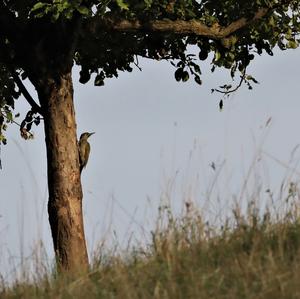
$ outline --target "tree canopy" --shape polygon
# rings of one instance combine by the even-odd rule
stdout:
[[[300,1],[296,0],[135,0],[95,0],[91,1],[81,0],[74,1],[60,0],[39,1],[29,0],[0,0],[0,123],[1,127],[0,138],[2,144],[6,142],[3,132],[9,122],[13,121],[14,102],[22,93],[32,106],[33,111],[22,124],[23,137],[30,137],[29,131],[33,122],[39,124],[39,118],[32,117],[39,109],[22,84],[27,77],[35,86],[39,79],[46,74],[62,71],[65,66],[75,63],[80,66],[80,83],[87,83],[92,77],[96,86],[103,86],[106,78],[117,77],[120,71],[131,71],[138,67],[138,56],[159,60],[169,60],[174,66],[175,80],[185,82],[192,77],[197,84],[202,84],[201,61],[211,59],[213,72],[217,66],[229,69],[232,77],[238,76],[240,83],[245,82],[251,87],[251,82],[257,82],[254,78],[246,73],[246,68],[255,57],[265,52],[272,56],[275,45],[284,50],[298,47],[300,26],[299,11]],[[229,84],[220,87],[219,91],[227,93],[233,89]],[[195,49],[191,50],[191,46],[196,47],[199,55],[195,55]]]

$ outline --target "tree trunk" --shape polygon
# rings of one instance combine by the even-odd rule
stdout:
[[[41,106],[44,114],[44,123],[47,153],[49,198],[48,207],[49,219],[53,240],[57,263],[59,270],[71,272],[86,271],[88,267],[88,258],[84,232],[82,206],[82,190],[80,177],[78,147],[76,133],[76,125],[73,98],[73,90],[71,70],[55,78],[40,79],[37,89]]]

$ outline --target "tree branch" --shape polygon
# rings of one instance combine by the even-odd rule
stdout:
[[[200,21],[196,20],[197,19],[187,21],[183,20],[174,20],[166,19],[143,22],[139,20],[128,20],[111,17],[96,17],[89,21],[87,25],[91,33],[96,33],[100,30],[105,29],[109,31],[130,32],[137,32],[144,31],[146,32],[169,33],[167,32],[184,35],[189,35],[193,34],[199,36],[220,40],[231,35],[237,31],[250,25],[256,21],[261,19],[274,10],[285,5],[289,5],[294,0],[282,0],[270,7],[262,7],[258,9],[252,18],[243,17],[233,22],[227,26],[220,26],[220,24],[216,23],[211,26],[208,26]]]
[[[13,78],[19,89],[29,104],[33,109],[35,111],[42,115],[43,115],[43,113],[42,109],[35,101],[27,90],[22,81],[19,77],[17,73],[12,71],[11,73]]]
[[[266,16],[273,8],[260,8],[250,20],[244,17],[237,20],[225,27],[223,27],[216,23],[209,27],[201,22],[196,20],[191,20],[187,21],[181,20],[171,20],[167,19],[150,21],[144,23],[138,20],[121,20],[110,17],[100,17],[93,19],[92,23],[89,24],[89,28],[92,33],[96,33],[101,27],[111,31],[128,32],[136,32],[143,31],[148,32],[167,33],[167,32],[184,35],[189,35],[193,34],[214,39],[222,39],[227,37],[239,30]]]
[[[245,80],[246,74],[246,68],[242,73],[241,78],[240,76],[240,80],[239,84],[235,87],[230,89],[225,90],[227,89],[222,90],[218,89],[213,89],[213,91],[217,91],[216,92],[224,94],[224,96],[231,94],[229,93],[234,93],[236,91],[241,87],[244,80]]]

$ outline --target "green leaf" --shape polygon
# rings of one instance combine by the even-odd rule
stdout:
[[[196,74],[194,79],[197,84],[202,85],[202,79],[201,81],[200,76],[197,75]]]
[[[250,75],[247,75],[246,78],[246,80],[251,81],[257,84],[259,84],[259,83],[255,78]]]
[[[221,56],[221,53],[218,51],[216,51],[215,54],[215,58],[214,59],[216,62],[220,60]]]
[[[202,60],[206,60],[208,57],[208,51],[207,51],[203,49],[202,49],[199,54],[199,59]]]
[[[122,10],[129,10],[129,5],[128,4],[123,1],[125,0],[116,0],[116,1],[118,5],[121,9]]]
[[[182,81],[185,82],[189,80],[189,73],[186,71],[184,71],[182,75]]]
[[[83,15],[89,15],[90,13],[90,9],[84,6],[79,6],[77,9],[78,12]]]
[[[79,82],[83,84],[87,83],[89,81],[91,76],[88,70],[83,70],[81,71],[80,72],[80,77]]]
[[[31,10],[31,12],[34,12],[43,8],[49,5],[47,3],[39,2],[35,4]]]
[[[298,47],[298,43],[294,40],[290,40],[289,42],[288,40],[287,47],[291,49],[296,49]]]
[[[178,82],[182,80],[183,76],[183,70],[184,72],[183,68],[178,68],[175,73],[175,75],[174,73],[176,81],[178,81]]]
[[[6,112],[6,117],[9,122],[12,122],[13,120],[13,116],[12,112],[8,111],[10,112]]]
[[[223,110],[223,106],[224,106],[223,100],[220,100],[219,104],[219,108],[221,112]]]
[[[51,8],[50,4],[39,2],[35,4],[31,10],[30,13],[33,13],[35,18],[41,18],[45,16],[49,11]]]
[[[98,74],[95,79],[94,84],[96,86],[104,86],[104,75],[102,74]]]

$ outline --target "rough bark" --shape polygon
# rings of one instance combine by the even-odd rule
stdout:
[[[86,246],[83,222],[82,203],[82,190],[80,178],[78,146],[77,147],[76,126],[75,115],[73,101],[73,91],[71,71],[56,78],[48,78],[40,81],[37,88],[41,106],[43,111],[47,152],[48,170],[48,180],[49,198],[48,207],[49,219],[57,262],[59,268],[68,272],[79,271],[85,271],[88,267],[88,258]]]
[[[208,37],[214,39],[223,39],[233,34],[237,31],[250,25],[254,22],[266,16],[274,8],[261,8],[256,12],[252,18],[248,19],[244,17],[239,19],[224,27],[216,23],[211,26],[207,26],[207,25],[198,20],[170,20],[168,19],[143,22],[139,20],[127,20],[110,17],[100,17],[92,19],[87,25],[87,29],[86,30],[92,33],[96,33],[104,28],[108,31],[131,32],[142,32],[140,31],[156,33],[168,33],[184,35],[189,35],[193,34],[199,36]]]

